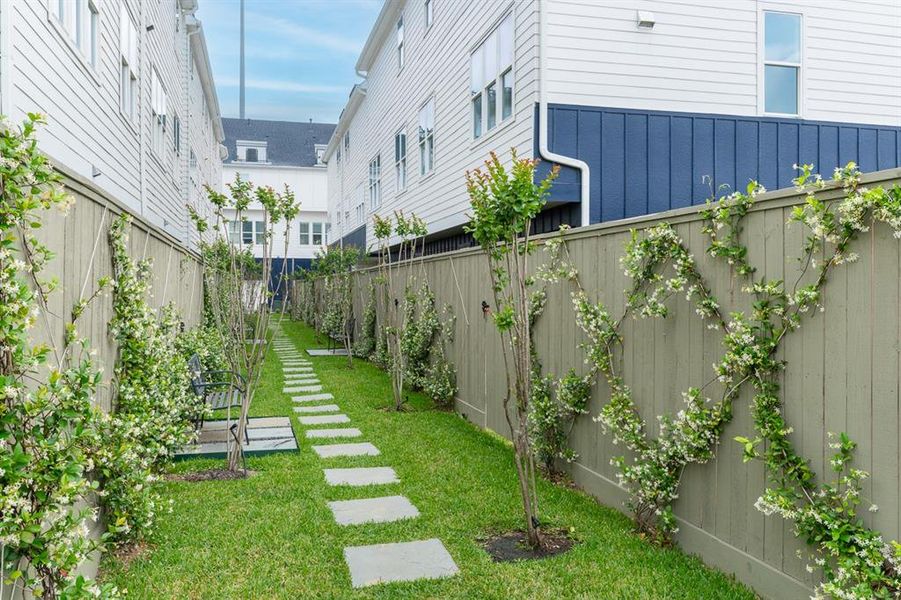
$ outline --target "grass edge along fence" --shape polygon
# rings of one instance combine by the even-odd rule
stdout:
[[[829,472],[838,467],[833,488],[858,497],[860,520],[889,549],[901,530],[897,463],[901,462],[898,397],[899,253],[895,207],[870,205],[864,196],[877,187],[891,192],[901,178],[901,170],[895,169],[866,175],[843,174],[854,181],[852,194],[838,186],[821,186],[809,171],[803,184],[812,191],[784,190],[755,194],[753,203],[733,205],[718,231],[722,234],[713,253],[702,207],[690,207],[661,214],[584,227],[565,234],[567,251],[584,287],[616,317],[626,311],[630,281],[620,263],[634,228],[642,239],[656,224],[668,223],[727,315],[737,310],[751,316],[756,301],[752,281],[795,283],[803,269],[808,271],[791,294],[810,292],[824,261],[829,260],[844,223],[863,223],[840,257],[845,264],[833,271],[807,307],[816,315],[787,337],[773,357],[781,366],[774,376],[780,390],[786,440],[794,444],[793,455],[807,463],[818,484],[830,484]],[[762,513],[755,505],[770,486],[765,461],[742,459],[762,457],[773,441],[750,450],[746,445],[759,437],[753,412],[772,389],[744,386],[731,401],[734,412],[715,437],[708,464],[688,464],[678,473],[678,493],[673,505],[676,543],[713,565],[735,574],[767,597],[795,597],[808,593],[826,579],[808,543],[792,534],[795,523]],[[703,388],[699,398],[722,396],[722,383],[711,380],[711,366],[724,358],[723,331],[712,329],[696,313],[696,303],[666,301],[667,319],[626,319],[622,328],[629,349],[616,358],[651,438],[658,437],[658,416],[674,419],[685,406],[681,393],[694,387]],[[426,270],[438,303],[449,305],[457,317],[454,341],[447,354],[457,368],[457,411],[481,426],[504,432],[500,400],[503,390],[497,335],[479,307],[492,293],[484,279],[484,256],[476,248],[416,260],[416,268]],[[568,439],[576,460],[563,466],[588,491],[611,506],[624,506],[629,497],[611,460],[630,455],[589,416],[577,416]],[[574,319],[571,288],[563,283],[549,287],[545,311],[535,329],[536,346],[546,371],[561,377],[572,369],[581,377],[591,372],[580,344],[589,341]],[[365,292],[374,273],[372,269],[356,272],[354,311],[358,325],[366,308]],[[604,381],[596,382],[588,408],[591,417],[598,416],[611,395]],[[801,264],[812,229],[827,245],[813,250],[808,264]],[[742,271],[743,263],[757,266],[757,277]],[[553,234],[534,238],[539,244],[560,238]],[[836,229],[823,231],[820,222],[832,222]],[[869,225],[873,210],[881,211],[874,226]],[[872,476],[858,479],[865,470]]]

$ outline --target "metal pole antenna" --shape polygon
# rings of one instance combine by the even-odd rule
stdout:
[[[240,79],[239,102],[239,115],[241,119],[245,119],[245,53],[244,49],[245,41],[245,34],[244,19],[245,15],[244,6],[244,0],[240,0]]]

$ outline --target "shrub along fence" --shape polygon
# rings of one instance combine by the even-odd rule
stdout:
[[[890,540],[901,539],[901,282],[901,247],[891,228],[881,223],[850,244],[857,262],[833,268],[821,292],[822,313],[807,316],[799,330],[787,333],[775,357],[786,365],[778,377],[786,420],[798,454],[809,459],[812,472],[829,481],[832,455],[829,432],[846,432],[858,445],[852,465],[871,474],[862,484],[864,522]],[[747,384],[734,401],[734,417],[726,426],[712,461],[686,467],[674,506],[678,529],[674,540],[685,550],[747,582],[765,596],[777,598],[807,597],[822,577],[807,570],[809,546],[792,534],[792,524],[776,515],[766,516],[754,506],[768,485],[762,461],[743,462],[743,447],[734,437],[755,438],[751,406],[755,391]],[[404,268],[422,272],[434,293],[436,306],[448,306],[455,317],[454,334],[445,351],[457,374],[456,411],[477,425],[506,434],[507,428],[501,404],[505,389],[500,338],[490,316],[492,295],[483,252],[477,248],[409,261],[394,274],[403,288]],[[713,400],[724,394],[713,368],[724,355],[723,334],[696,314],[696,305],[677,293],[667,303],[667,318],[626,319],[620,330],[625,343],[617,367],[653,437],[660,431],[656,415],[675,415],[685,407],[682,393],[695,386]],[[754,297],[742,289],[747,283],[734,264],[708,255],[709,239],[697,207],[581,228],[566,233],[566,246],[581,283],[592,302],[602,301],[614,319],[626,311],[625,291],[631,284],[620,263],[633,231],[668,222],[693,256],[724,316],[735,310],[750,314]],[[739,240],[747,249],[747,262],[756,267],[756,279],[785,280],[788,290],[804,271],[803,284],[814,283],[816,267],[801,261],[809,229],[791,219],[794,208],[805,202],[805,195],[792,189],[761,194],[742,221]],[[559,464],[585,489],[610,506],[623,507],[628,498],[611,460],[627,451],[593,419],[609,400],[610,388],[599,380],[593,388],[587,415],[576,417],[567,438],[576,460]],[[588,340],[576,322],[569,281],[549,284],[545,309],[534,325],[534,343],[544,371],[561,378],[571,369],[582,375],[590,371],[582,344]],[[367,268],[354,273],[354,321],[360,335],[376,271]],[[893,169],[863,176],[861,185],[888,189],[901,182],[901,170]],[[326,294],[294,281],[293,297],[324,301]],[[535,269],[550,258],[540,251],[532,262]],[[385,303],[377,302],[377,321],[384,324]],[[820,198],[840,198],[842,190],[827,190]],[[814,262],[832,256],[829,250],[814,253]],[[536,237],[539,244],[555,239],[554,234]]]

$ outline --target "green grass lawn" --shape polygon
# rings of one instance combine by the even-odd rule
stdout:
[[[197,483],[165,482],[164,496],[173,500],[173,513],[161,516],[148,553],[127,565],[107,556],[102,566],[102,578],[128,590],[131,598],[623,598],[754,598],[753,592],[676,549],[658,549],[632,535],[629,518],[582,493],[543,481],[539,484],[543,518],[551,525],[571,528],[579,543],[566,554],[538,561],[495,564],[476,541],[481,535],[520,527],[521,512],[511,449],[503,440],[482,431],[453,414],[431,410],[426,398],[413,394],[409,413],[379,410],[392,402],[388,375],[361,360],[348,370],[344,356],[311,359],[325,389],[364,434],[355,441],[371,441],[381,450],[381,456],[321,460],[313,453],[293,413],[291,398],[281,393],[280,362],[270,353],[252,412],[254,416],[291,415],[301,452],[248,458],[248,467],[259,472],[248,480]],[[344,546],[435,538],[441,539],[461,570],[456,577],[443,580],[386,584],[352,591],[342,552]],[[334,523],[327,501],[395,494],[406,495],[420,511],[420,518],[395,523],[342,527]],[[402,483],[372,488],[329,488],[323,479],[323,466],[393,466]],[[287,321],[284,328],[300,348],[315,347],[312,329]],[[222,466],[222,461],[195,459],[176,464],[178,472]]]

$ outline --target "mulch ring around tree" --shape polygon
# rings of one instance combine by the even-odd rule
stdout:
[[[508,562],[522,560],[536,560],[546,558],[567,552],[574,546],[576,542],[565,529],[549,529],[541,531],[542,541],[542,547],[532,549],[528,544],[526,532],[518,530],[495,534],[479,540],[482,546],[495,562]]]
[[[126,544],[119,546],[112,550],[112,554],[123,566],[126,569],[136,560],[140,559],[151,552],[152,548],[146,541],[138,541],[140,542]]]
[[[247,470],[246,472],[242,470],[232,471],[226,469],[219,468],[215,469],[210,469],[177,474],[170,474],[165,478],[169,481],[195,482],[210,481],[221,481],[242,479],[249,478],[255,475],[257,471]]]

